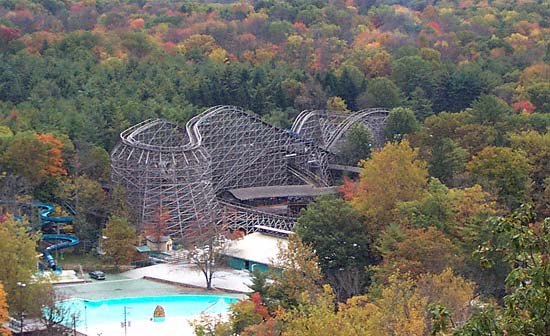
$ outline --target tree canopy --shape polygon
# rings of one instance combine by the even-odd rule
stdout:
[[[323,197],[310,204],[300,215],[295,230],[303,242],[311,245],[319,260],[319,265],[326,278],[336,292],[339,301],[344,301],[349,297],[361,293],[368,280],[368,276],[365,271],[367,267],[375,263],[377,258],[372,249],[373,239],[365,230],[359,214],[349,203],[341,199],[330,197]]]
[[[501,202],[512,208],[516,207],[522,203],[528,201],[529,190],[531,186],[531,181],[529,175],[529,162],[521,152],[515,152],[510,148],[486,147],[467,164],[467,168],[477,182],[483,185],[488,189],[497,193]]]
[[[101,234],[106,237],[102,244],[102,248],[105,252],[107,257],[118,267],[120,265],[127,264],[134,259],[136,254],[135,245],[137,241],[136,229],[130,226],[127,219],[112,215],[106,225]]]
[[[537,221],[535,212],[531,206],[522,206],[508,216],[495,218],[491,223],[494,234],[498,237],[496,246],[489,241],[478,249],[478,255],[485,265],[492,265],[495,261],[490,256],[491,252],[496,251],[512,267],[505,280],[508,293],[504,298],[503,308],[495,310],[494,306],[480,307],[476,316],[457,331],[456,335],[466,335],[497,334],[508,333],[512,335],[523,335],[527,334],[542,335],[550,332],[550,315],[548,311],[549,302],[545,299],[549,294],[548,285],[550,281],[550,274],[548,268],[549,251],[546,243],[550,237],[550,219],[546,218],[542,221]]]
[[[550,111],[550,4],[546,1],[461,0],[457,1],[333,0],[329,1],[281,0],[201,2],[156,0],[82,1],[1,0],[0,5],[0,200],[8,203],[38,201],[63,203],[66,211],[74,211],[73,231],[81,240],[77,252],[90,252],[104,230],[124,243],[113,247],[113,257],[130,251],[132,219],[122,194],[111,182],[109,156],[121,131],[146,119],[165,118],[181,126],[197,114],[215,105],[235,105],[287,130],[301,110],[330,110],[334,118],[370,107],[391,108],[385,135],[389,143],[379,149],[373,148],[373,128],[352,127],[332,163],[361,166],[363,172],[353,181],[346,176],[342,191],[346,200],[318,200],[305,210],[279,273],[258,284],[259,294],[237,307],[228,328],[216,332],[259,334],[307,334],[309,328],[319,334],[490,334],[546,334],[546,307],[536,300],[545,293],[544,253],[533,237],[545,242],[543,218],[550,215],[549,141]],[[0,227],[0,236],[12,246],[0,253],[0,260],[11,266],[0,272],[11,313],[16,280],[28,282],[36,261],[36,212],[29,211],[30,224],[15,223],[10,216]],[[205,245],[213,246],[214,240],[181,242],[194,250],[209,282],[219,255],[213,252],[205,259]],[[485,240],[492,240],[484,252],[500,261],[487,273],[470,254]],[[371,279],[361,284],[332,281],[330,274],[339,274],[331,264],[353,270],[351,279]],[[458,308],[471,297],[472,281],[477,285],[476,314],[466,323],[470,312]],[[353,244],[363,245],[368,240],[369,252],[355,253]],[[164,227],[148,227],[150,235],[162,235]],[[518,260],[504,263],[503,248]],[[499,217],[497,229],[486,220],[493,216]],[[41,291],[29,288],[29,302]],[[158,209],[158,223],[162,223],[162,209]],[[503,278],[510,273],[506,290]],[[375,259],[378,264],[365,270]]]
[[[6,298],[6,294],[4,290],[4,288],[1,282],[0,283],[0,322],[2,326],[8,320],[9,316],[9,309],[8,304]],[[5,336],[11,335],[11,332],[3,327],[0,327],[0,335]]]
[[[413,200],[420,198],[427,184],[428,173],[426,167],[426,163],[418,158],[418,151],[410,147],[409,142],[405,140],[399,143],[389,143],[380,151],[374,153],[369,161],[362,161],[362,167],[361,178],[354,192],[346,196],[358,210],[362,214],[366,215],[367,227],[373,232],[384,228],[385,224],[391,220],[391,210],[396,206],[397,202]]]
[[[12,216],[8,216],[4,220],[0,222],[0,240],[7,243],[0,244],[0,261],[3,265],[7,265],[0,270],[0,280],[7,295],[7,302],[12,312],[18,312],[20,305],[17,294],[18,290],[17,282],[31,284],[31,279],[36,270],[38,259],[36,250],[39,234],[29,234],[26,226],[24,222],[14,220]],[[32,302],[31,295],[24,295],[27,299],[24,303],[25,307],[30,306]]]

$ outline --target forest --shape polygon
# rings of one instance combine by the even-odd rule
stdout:
[[[90,252],[109,219],[120,218],[120,194],[110,191],[110,153],[123,129],[149,118],[163,118],[182,124],[213,105],[235,105],[257,114],[270,123],[287,129],[301,110],[357,111],[371,106],[390,109],[384,149],[362,151],[361,137],[351,138],[351,163],[363,168],[358,180],[345,179],[341,188],[343,198],[322,197],[302,211],[280,274],[273,274],[271,280],[255,273],[252,297],[234,306],[229,321],[205,320],[195,326],[199,335],[550,335],[550,331],[550,176],[550,2],[543,0],[265,0],[232,2],[157,0],[0,0],[0,200],[38,200],[68,205],[75,210],[74,230],[82,242],[79,253]],[[17,288],[6,288],[8,304],[12,294]],[[4,301],[0,285],[0,309]]]

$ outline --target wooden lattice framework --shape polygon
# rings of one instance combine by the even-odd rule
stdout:
[[[384,109],[372,108],[350,113],[340,113],[316,110],[311,112],[307,110],[300,113],[293,124],[292,131],[304,137],[312,139],[321,147],[333,153],[337,151],[338,144],[344,140],[347,133],[354,124],[363,124],[372,134],[374,138],[374,147],[382,147],[385,141],[384,130],[389,112]]]
[[[329,164],[334,156],[331,152],[354,123],[362,122],[377,136],[381,133],[388,112],[383,110],[365,110],[358,113],[333,117],[328,113],[317,111],[304,112],[300,114],[291,131],[280,129],[263,121],[258,117],[233,106],[216,106],[191,119],[184,127],[161,119],[147,120],[122,132],[118,143],[111,155],[113,182],[125,186],[128,200],[139,228],[160,220],[164,221],[167,231],[173,238],[184,240],[186,235],[208,225],[220,225],[243,229],[249,233],[257,225],[268,226],[284,230],[291,230],[296,218],[274,215],[239,205],[222,202],[215,197],[226,189],[311,183],[320,186],[330,186]]]
[[[194,141],[190,141],[189,136],[175,124],[161,120],[147,120],[122,132],[120,136],[121,141],[114,149],[111,156],[112,174],[114,182],[125,187],[129,204],[140,228],[161,220],[165,222],[166,230],[173,236],[180,239],[194,225],[206,225],[217,217],[218,208],[212,183],[212,171],[209,153]]]

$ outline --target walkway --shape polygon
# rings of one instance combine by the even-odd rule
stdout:
[[[158,264],[152,266],[135,269],[123,273],[124,276],[133,279],[139,279],[144,277],[161,280],[167,282],[195,287],[205,288],[205,278],[202,272],[196,266],[192,265]],[[214,288],[224,291],[246,293],[251,291],[246,284],[251,284],[251,277],[249,272],[226,268],[224,268],[214,273],[212,283]]]

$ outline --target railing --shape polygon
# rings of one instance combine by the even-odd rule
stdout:
[[[223,207],[223,213],[222,220],[233,229],[244,229],[248,233],[257,231],[256,226],[266,226],[277,229],[291,231],[297,221],[296,217],[278,215],[256,209],[232,202],[218,199],[218,201]]]
[[[297,169],[299,168],[292,165],[288,165],[288,169],[290,173],[291,173],[298,178],[308,184],[319,186],[327,187],[329,185],[324,181],[318,176],[310,171],[306,169]]]

